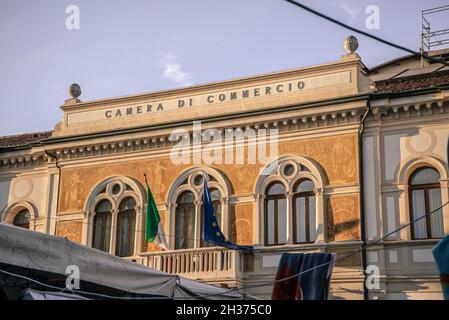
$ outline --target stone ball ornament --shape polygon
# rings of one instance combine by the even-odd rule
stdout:
[[[74,83],[69,86],[69,94],[72,98],[77,99],[81,94],[81,87],[76,83]]]
[[[344,42],[344,50],[348,53],[346,54],[351,54],[355,52],[357,49],[359,45],[358,43],[358,39],[355,36],[351,35],[347,37]]]

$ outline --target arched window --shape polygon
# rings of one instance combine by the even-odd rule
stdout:
[[[221,221],[222,208],[221,199],[221,195],[219,190],[217,189],[210,189],[210,193],[213,206],[214,210],[214,214],[219,222],[220,221]]]
[[[144,188],[132,179],[124,176],[115,176],[107,179],[97,185],[90,196],[86,205],[86,211],[91,214],[86,216],[86,224],[83,234],[83,241],[90,246],[121,257],[133,257],[139,253],[144,245],[144,237],[145,230],[144,219],[142,214],[144,210],[143,204],[145,200],[144,195]]]
[[[195,238],[195,212],[194,195],[191,191],[187,191],[180,194],[178,198],[176,203],[175,224],[175,249],[181,249],[194,248]]]
[[[136,223],[136,213],[135,209],[136,205],[136,201],[132,197],[128,197],[121,201],[119,208],[119,212],[117,218],[117,228],[115,254],[121,257],[128,257],[134,254],[135,231]]]
[[[286,230],[287,222],[287,203],[284,184],[277,182],[268,185],[265,200],[265,213],[264,217],[265,233],[265,245],[274,245],[287,243],[287,234]]]
[[[315,242],[317,234],[316,231],[316,199],[314,191],[314,185],[311,180],[305,179],[297,182],[294,188],[293,203],[293,234],[294,236],[293,243],[306,243]]]
[[[95,248],[109,253],[110,247],[111,230],[112,212],[112,206],[109,200],[101,200],[95,208],[93,231],[94,229],[92,244],[93,248]]]
[[[15,215],[13,222],[13,225],[17,226],[22,228],[29,229],[30,225],[30,213],[28,209],[23,209]]]
[[[410,217],[413,220],[425,216],[423,219],[411,224],[412,239],[424,239],[441,238],[444,234],[443,219],[442,210],[434,211],[441,206],[441,200],[440,177],[438,172],[434,169],[430,167],[425,167],[417,170],[411,175],[409,182]]]
[[[204,187],[204,178],[206,178],[215,216],[216,216],[219,226],[224,235],[228,237],[228,204],[227,199],[229,185],[221,174],[210,168],[191,168],[180,175],[171,186],[168,196],[170,229],[169,227],[169,238],[171,242],[171,247],[175,249],[192,249],[211,246],[209,243],[203,240],[203,224],[204,214],[203,209]]]
[[[210,192],[211,199],[214,211],[214,215],[216,216],[218,222],[220,223],[221,221],[221,214],[222,208],[220,191],[218,189],[214,188],[210,188],[209,192]],[[201,216],[200,222],[201,226],[201,236],[203,232],[203,205],[201,205],[201,212],[200,216]],[[208,247],[213,245],[203,240],[201,242],[201,246],[204,247]]]
[[[316,243],[326,241],[325,235],[324,210],[324,186],[327,179],[325,174],[319,165],[306,158],[294,155],[279,158],[261,171],[255,186],[256,204],[260,223],[253,226],[256,230],[255,240],[259,244],[271,245]]]

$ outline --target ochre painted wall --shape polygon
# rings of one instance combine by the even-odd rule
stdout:
[[[78,212],[83,211],[86,201],[94,187],[110,176],[121,175],[134,178],[144,185],[143,175],[145,171],[149,178],[149,183],[157,203],[166,203],[169,188],[172,183],[181,173],[193,165],[173,165],[169,157],[137,161],[130,161],[107,164],[95,165],[86,167],[68,168],[62,170],[59,213]],[[328,178],[330,187],[345,184],[358,184],[357,135],[348,135],[287,142],[279,144],[279,156],[295,154],[313,159],[320,164]],[[222,171],[229,179],[233,187],[235,195],[247,195],[252,194],[260,171],[262,167],[260,164],[252,164],[230,165],[223,164],[213,166]]]
[[[78,213],[85,210],[84,206],[91,192],[97,185],[110,176],[126,176],[136,179],[144,186],[143,174],[147,173],[154,197],[158,204],[166,203],[170,186],[181,173],[194,165],[174,165],[169,157],[132,161],[124,161],[113,163],[62,169],[59,214],[70,213]],[[357,133],[337,136],[317,138],[278,143],[278,156],[293,155],[298,155],[313,159],[321,166],[327,177],[328,183],[332,187],[344,185],[358,185],[358,162]],[[336,227],[331,229],[336,240],[358,237],[358,226],[346,226],[345,222],[352,221],[358,217],[358,194],[340,197],[331,197],[328,208],[328,212]],[[234,195],[240,196],[253,194],[259,173],[263,166],[259,164],[248,164],[232,165],[222,164],[213,166],[224,173],[231,183]],[[239,204],[230,209],[234,216],[235,221],[230,221],[231,231],[236,233],[229,235],[240,243],[250,243],[252,238],[253,204]],[[60,233],[71,228],[57,227]]]
[[[359,202],[359,193],[354,193],[354,194],[330,196],[327,202],[328,204],[327,218],[329,231],[329,236],[330,240],[340,241],[347,240],[355,240],[360,239]]]
[[[82,220],[73,220],[71,221],[58,221],[56,224],[56,236],[65,237],[72,241],[79,243],[81,243],[82,238],[83,222]]]
[[[234,241],[239,244],[246,245],[252,244],[253,230],[252,224],[253,220],[253,203],[243,203],[241,204],[236,204],[233,208],[233,213],[230,218],[231,222],[230,235],[231,241]]]

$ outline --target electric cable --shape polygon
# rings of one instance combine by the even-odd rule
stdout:
[[[192,299],[202,298],[206,299],[212,297],[222,296],[228,293],[234,293],[244,295],[241,291],[254,288],[266,286],[292,279],[304,274],[323,267],[351,257],[359,253],[363,250],[383,241],[390,236],[407,227],[427,217],[427,214],[414,219],[407,223],[392,231],[375,241],[368,243],[367,245],[344,256],[302,271],[287,277],[263,283],[247,286],[240,288],[230,289],[226,291],[215,294],[205,295],[195,295]],[[102,297],[112,299],[138,300],[149,299],[154,300],[163,299],[163,297],[125,297],[113,296],[77,290],[72,293],[75,294],[82,294]],[[13,276],[21,278],[55,290],[64,290],[64,288],[49,285],[36,280],[0,269],[0,273],[4,273]],[[430,212],[429,215],[431,215],[449,204],[449,201]],[[173,297],[172,300],[186,300],[186,297],[178,298]]]
[[[289,3],[305,10],[321,18],[331,22],[356,33],[360,34],[377,41],[400,50],[407,52],[417,57],[423,58],[429,61],[436,63],[444,64],[445,66],[449,66],[449,65],[446,61],[425,55],[418,52],[392,42],[381,38],[364,31],[351,26],[335,19],[318,11],[311,8],[301,3],[291,0],[283,0]]]

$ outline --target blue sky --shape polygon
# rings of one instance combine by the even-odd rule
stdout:
[[[78,82],[82,88],[81,101],[161,90],[193,84],[198,84],[323,63],[338,60],[343,53],[342,41],[350,32],[301,10],[282,0],[130,0],[69,0],[0,0],[0,135],[4,135],[53,129],[62,116],[59,106],[66,100],[69,83]],[[421,10],[447,4],[447,1],[430,0],[426,1],[302,0],[303,3],[351,25],[415,50],[419,50]],[[405,53],[358,35],[360,45],[358,52],[367,66],[371,67]],[[365,26],[366,15],[365,10],[371,4],[380,8],[380,30],[367,30]],[[68,30],[65,25],[67,5],[77,5],[80,10],[80,30]],[[433,19],[435,28],[443,26],[448,13],[436,14]]]

